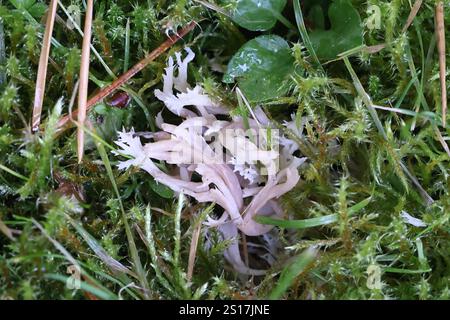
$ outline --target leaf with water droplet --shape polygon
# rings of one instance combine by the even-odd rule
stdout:
[[[249,41],[245,44],[237,51],[228,64],[227,71],[223,78],[223,82],[230,83],[237,81],[240,88],[248,100],[254,102],[258,102],[275,98],[282,96],[287,92],[287,87],[285,83],[294,69],[293,64],[294,60],[291,54],[291,50],[287,42],[281,37],[274,35],[263,35]]]
[[[358,13],[349,0],[336,0],[329,6],[328,14],[331,25],[331,29],[327,30],[315,30],[309,33],[310,40],[317,55],[320,59],[328,60],[336,58],[338,54],[359,46],[363,45],[363,32],[361,24],[361,19]]]
[[[286,4],[286,0],[238,0],[235,8],[232,13],[232,18],[235,23],[242,27],[252,31],[264,31],[273,28]]]

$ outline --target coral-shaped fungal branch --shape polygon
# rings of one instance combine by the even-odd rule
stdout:
[[[279,134],[261,109],[257,108],[252,113],[255,118],[246,120],[239,116],[233,116],[227,121],[217,119],[218,115],[230,114],[227,108],[212,100],[198,83],[192,90],[187,81],[187,72],[188,64],[196,55],[187,47],[187,55],[183,60],[181,53],[175,53],[176,63],[170,57],[163,78],[163,90],[155,90],[155,96],[164,103],[169,110],[183,119],[179,125],[165,123],[160,112],[156,122],[161,131],[150,134],[152,142],[143,144],[133,131],[120,132],[116,143],[121,149],[116,153],[132,157],[118,164],[119,169],[126,169],[132,166],[137,166],[148,172],[157,181],[167,186],[176,192],[182,192],[199,202],[215,203],[224,209],[221,217],[209,217],[205,223],[208,228],[217,228],[225,239],[230,240],[231,244],[225,252],[225,257],[237,271],[244,274],[259,275],[264,274],[264,270],[251,269],[242,261],[237,240],[239,230],[244,234],[250,236],[268,235],[273,226],[259,224],[254,219],[255,215],[282,216],[282,211],[277,199],[295,187],[299,180],[298,167],[306,160],[292,155],[299,148],[295,142]],[[163,161],[175,167],[175,173],[168,174],[160,169],[153,161]],[[201,177],[201,182],[191,181],[194,173]],[[295,123],[289,122],[284,125],[292,127]]]

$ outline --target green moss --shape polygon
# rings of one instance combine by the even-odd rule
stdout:
[[[368,46],[386,43],[386,48],[376,53],[357,52],[348,58],[358,81],[348,73],[349,68],[341,60],[317,64],[298,34],[279,23],[269,32],[284,38],[290,44],[293,63],[289,86],[284,95],[263,105],[270,118],[292,139],[298,143],[308,162],[300,171],[302,178],[299,184],[281,199],[286,218],[300,220],[337,214],[337,222],[304,229],[276,229],[282,245],[270,276],[254,279],[254,285],[232,271],[224,261],[223,251],[230,243],[222,241],[216,230],[208,229],[208,239],[200,237],[192,280],[186,277],[193,228],[216,209],[204,204],[180,205],[175,195],[157,186],[146,173],[130,170],[124,173],[115,169],[116,158],[106,156],[118,128],[134,126],[137,131],[151,131],[155,115],[163,109],[163,104],[154,98],[153,89],[162,87],[162,73],[168,56],[188,44],[196,53],[196,59],[189,67],[190,82],[202,83],[206,92],[231,108],[231,114],[249,116],[247,109],[240,106],[232,87],[221,82],[220,66],[224,67],[241,46],[258,35],[240,28],[224,15],[192,1],[113,1],[95,1],[95,23],[93,44],[100,56],[92,55],[90,93],[109,83],[122,72],[126,59],[131,66],[166,39],[165,30],[170,34],[188,21],[195,20],[201,25],[131,80],[124,89],[136,93],[130,105],[121,111],[102,103],[89,115],[98,137],[89,137],[84,162],[77,164],[75,134],[73,129],[56,136],[56,122],[68,109],[78,76],[81,37],[76,29],[68,29],[61,21],[56,21],[42,117],[43,130],[35,135],[30,132],[31,109],[43,31],[42,2],[36,7],[16,7],[17,1],[3,1],[0,9],[0,219],[9,229],[20,230],[12,241],[0,232],[0,299],[89,299],[88,293],[103,297],[133,299],[154,298],[227,299],[231,298],[268,297],[279,283],[281,273],[288,274],[294,257],[312,245],[317,248],[317,259],[303,267],[283,285],[282,296],[291,299],[449,299],[450,202],[449,191],[449,159],[435,132],[439,130],[448,143],[449,129],[435,126],[440,122],[440,97],[437,55],[435,47],[432,5],[424,4],[407,32],[400,32],[409,14],[408,1],[368,1],[381,8],[381,29],[364,30],[364,43]],[[82,290],[74,291],[66,288],[67,268],[75,261],[87,276]],[[280,124],[292,116],[303,125],[302,135],[298,136]],[[382,125],[377,127],[364,90],[375,106],[394,107],[398,109],[374,110]],[[407,223],[402,216],[405,212],[423,221],[428,226],[420,228]],[[367,1],[351,1],[365,24]],[[351,207],[368,198],[371,202],[355,214],[348,214]],[[130,26],[129,49],[125,49],[127,20]],[[62,1],[66,7],[72,4],[82,8],[82,1]],[[60,8],[58,13],[64,22],[68,18]],[[148,288],[143,292],[131,283]],[[354,88],[359,81],[363,88]],[[323,1],[324,9],[330,1]]]

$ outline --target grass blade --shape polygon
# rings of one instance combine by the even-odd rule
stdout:
[[[94,237],[93,237],[78,223],[70,217],[66,215],[66,217],[72,225],[82,237],[98,257],[114,272],[124,273],[132,276],[137,277],[136,275],[118,261],[111,257],[101,245],[97,241]]]
[[[109,76],[113,77],[111,78],[116,78],[115,74],[113,72],[105,62],[93,45],[91,42],[90,46],[92,51],[98,60],[102,65]],[[58,3],[60,7],[66,15],[68,19],[73,25],[82,37],[84,37],[84,33],[83,32],[78,24],[70,14],[63,4],[59,0]]]
[[[301,254],[295,258],[295,261],[286,267],[282,272],[276,286],[273,290],[269,295],[269,299],[274,300],[280,299],[283,295],[292,285],[295,280],[313,261],[317,254],[317,249],[309,248]]]
[[[126,215],[125,211],[119,191],[116,183],[114,177],[111,165],[107,154],[104,147],[101,143],[96,142],[96,145],[102,160],[115,193],[119,202],[121,212],[122,216],[122,220],[124,225],[126,234],[131,257],[134,265],[135,271],[138,276],[139,280],[144,291],[146,298],[149,291],[149,285],[137,249]]]
[[[335,214],[325,216],[316,218],[300,220],[286,220],[276,219],[264,216],[258,216],[254,219],[259,223],[268,225],[272,225],[284,228],[293,229],[302,229],[320,226],[327,225],[338,221],[338,216],[339,215]]]
[[[22,175],[7,167],[2,164],[0,164],[0,170],[1,170],[5,171],[14,176],[22,180],[27,181],[28,181],[28,178]]]
[[[294,5],[295,17],[299,32],[306,47],[309,53],[313,59],[316,65],[323,71],[323,69],[321,64],[316,54],[312,44],[309,38],[306,28],[299,0],[294,0]]]
[[[372,101],[370,97],[366,92],[363,87],[360,81],[352,67],[347,57],[342,58],[350,74],[353,81],[355,87],[357,91],[367,108],[379,132],[385,140],[388,140],[388,137],[373,105]]]
[[[262,224],[272,225],[284,228],[291,229],[302,229],[320,226],[326,225],[337,222],[339,219],[339,214],[332,214],[326,216],[320,217],[301,220],[286,220],[276,219],[264,216],[259,216],[255,217],[255,221]],[[348,212],[349,216],[355,214],[369,204],[371,197],[369,197],[351,207]]]
[[[355,88],[366,106],[380,134],[384,140],[388,141],[388,137],[384,128],[379,118],[373,103],[370,97],[366,92],[355,72],[352,67],[347,57],[344,57],[344,62],[352,78]],[[404,172],[420,192],[424,200],[428,205],[434,202],[433,198],[430,196],[415,177],[401,161],[398,162]]]
[[[167,280],[163,275],[159,266],[157,250],[156,249],[155,242],[152,231],[151,226],[151,209],[148,205],[145,212],[145,242],[149,251],[153,268],[155,272],[157,278],[159,282],[163,287],[169,291],[169,293],[175,296],[174,290],[173,289]]]
[[[128,18],[127,20],[125,32],[125,46],[124,51],[125,49],[124,58],[124,63],[123,72],[125,72],[128,70],[129,66],[130,47],[130,21]]]
[[[101,299],[106,300],[117,300],[117,296],[109,292],[83,281],[80,281],[80,289],[82,290],[90,293]],[[62,274],[47,274],[43,277],[50,279],[60,281],[66,284],[69,277],[61,275]]]
[[[6,74],[4,69],[2,66],[5,64],[6,60],[5,43],[3,21],[0,21],[0,88],[6,81]]]
[[[104,287],[100,284],[93,278],[83,270],[77,260],[57,241],[51,237],[47,232],[42,225],[33,218],[32,219],[22,218],[24,221],[29,221],[35,225],[49,241],[53,244],[55,248],[63,254],[67,261],[68,261],[73,265],[79,268],[81,273],[88,282],[94,285],[95,283],[95,287],[100,288],[106,292],[110,291]],[[114,298],[114,294],[110,292],[110,296]]]
[[[433,270],[429,269],[419,270],[413,270],[397,268],[389,267],[387,268],[383,268],[383,271],[386,272],[392,273],[407,274],[418,274],[427,273]]]

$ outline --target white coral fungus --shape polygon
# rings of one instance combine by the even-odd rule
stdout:
[[[192,89],[187,82],[187,64],[194,59],[195,55],[190,49],[186,48],[187,55],[183,60],[181,53],[175,53],[176,63],[170,57],[163,78],[163,90],[155,90],[155,96],[164,103],[169,110],[184,120],[178,125],[165,123],[160,112],[156,122],[161,131],[150,134],[153,141],[143,145],[133,130],[126,132],[120,132],[116,144],[121,148],[118,153],[133,158],[119,163],[119,169],[126,169],[132,166],[137,166],[148,172],[156,181],[164,184],[176,192],[183,192],[199,202],[213,202],[223,208],[223,214],[218,218],[209,217],[205,223],[209,227],[217,227],[224,239],[230,240],[231,244],[225,252],[225,257],[239,273],[253,275],[263,275],[265,270],[251,269],[242,261],[237,240],[238,230],[249,236],[266,236],[273,226],[258,224],[253,218],[257,215],[280,217],[283,212],[277,201],[279,197],[294,188],[299,180],[298,167],[306,160],[292,155],[299,148],[295,142],[283,136],[279,136],[262,110],[258,108],[252,113],[255,118],[246,120],[239,116],[234,116],[228,121],[216,119],[220,115],[226,115],[230,112],[219,103],[210,98],[199,84]],[[175,173],[169,174],[161,170],[153,161],[163,161],[176,167]],[[200,183],[192,181],[193,172],[202,178]],[[290,122],[284,125],[291,126],[295,125]]]

